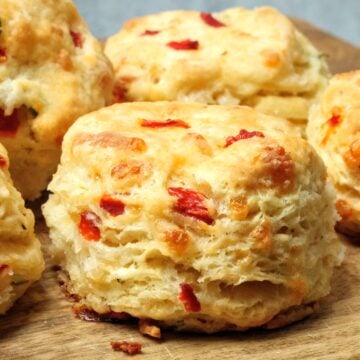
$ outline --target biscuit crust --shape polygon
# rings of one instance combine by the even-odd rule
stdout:
[[[81,299],[81,304],[99,313],[127,313],[134,317],[153,319],[163,325],[185,330],[212,332],[231,329],[240,330],[264,325],[282,311],[292,307],[311,303],[329,294],[332,269],[342,261],[343,249],[334,230],[336,215],[333,190],[327,185],[325,167],[312,148],[302,139],[288,121],[260,114],[248,107],[156,102],[118,104],[80,118],[71,128],[64,139],[61,163],[49,187],[52,194],[42,209],[62,267],[69,273],[70,281],[68,291]]]
[[[62,137],[69,127],[79,116],[104,106],[111,100],[113,75],[111,65],[103,53],[101,45],[90,33],[85,23],[78,13],[71,0],[58,1],[54,0],[3,0],[0,4],[1,27],[0,40],[0,139],[8,151],[11,161],[11,172],[15,185],[26,199],[34,199],[45,189],[59,161]]]

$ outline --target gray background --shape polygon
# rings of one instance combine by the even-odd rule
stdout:
[[[328,31],[359,46],[360,44],[360,0],[268,0],[264,1],[260,0],[189,0],[75,0],[80,12],[85,18],[89,24],[92,31],[98,37],[104,38],[118,31],[122,24],[125,20],[133,17],[151,13],[173,9],[191,9],[207,11],[217,11],[227,7],[240,6],[251,8],[262,5],[269,5],[274,6],[288,15],[295,16],[307,20]]]

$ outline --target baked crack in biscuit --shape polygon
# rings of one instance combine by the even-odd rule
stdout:
[[[233,8],[212,15],[191,11],[172,11],[133,19],[127,22],[121,30],[106,42],[105,52],[115,67],[116,83],[114,94],[114,102],[133,101],[159,101],[163,100],[230,105],[238,104],[249,105],[269,114],[288,118],[297,124],[304,125],[307,120],[309,106],[315,101],[327,82],[328,78],[328,69],[324,58],[284,15],[271,7],[262,7],[251,11],[243,8]]]
[[[69,127],[79,116],[104,106],[111,98],[113,75],[111,65],[105,57],[100,44],[90,33],[86,25],[70,0],[1,0],[0,9],[0,139],[8,151],[11,162],[10,169],[15,185],[26,199],[34,199],[45,189],[59,162],[62,137]]]
[[[263,115],[248,107],[156,102],[118,104],[81,117],[70,129],[64,139],[61,164],[49,187],[52,193],[43,210],[62,268],[68,272],[70,280],[66,290],[75,298],[80,298],[80,304],[100,314],[120,316],[123,312],[142,319],[153,319],[163,326],[172,326],[178,329],[211,332],[226,330],[240,330],[264,325],[285,310],[285,314],[271,324],[271,328],[307,315],[315,302],[329,293],[332,269],[342,261],[343,249],[334,230],[336,216],[333,191],[326,181],[326,172],[322,161],[286,120]]]
[[[0,143],[0,252],[0,315],[4,314],[12,305],[29,287],[34,282],[39,279],[44,268],[44,262],[41,251],[39,242],[34,233],[34,217],[31,211],[25,208],[24,201],[21,197],[20,193],[14,188],[8,169],[9,165],[9,160],[5,149]]]
[[[307,130],[307,135],[310,142],[316,149],[325,162],[330,179],[334,185],[337,193],[337,201],[336,206],[341,217],[338,226],[339,230],[349,235],[360,236],[360,113],[360,71],[335,75],[322,97],[321,102],[312,109]]]

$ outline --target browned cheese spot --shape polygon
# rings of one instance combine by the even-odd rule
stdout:
[[[142,139],[134,137],[129,137],[113,132],[107,131],[94,134],[84,133],[78,134],[74,140],[73,145],[74,146],[85,144],[92,146],[96,146],[106,148],[115,148],[121,150],[129,150],[137,152],[144,152],[147,147],[145,141]]]
[[[266,220],[265,220],[252,231],[251,236],[255,240],[256,248],[260,250],[270,251],[271,250],[273,245],[271,224]]]
[[[343,154],[343,158],[348,167],[353,170],[360,169],[360,138],[352,142],[350,146],[348,151]]]
[[[179,230],[174,230],[170,231],[165,232],[165,240],[167,244],[171,251],[172,251],[177,255],[182,255],[186,250],[190,242],[190,238],[185,231]]]
[[[341,216],[342,220],[348,220],[352,218],[353,214],[353,210],[349,203],[342,199],[340,199],[336,201],[336,209],[339,215]]]
[[[150,163],[145,163],[138,161],[134,160],[132,161],[122,161],[112,168],[111,172],[111,176],[117,181],[121,181],[121,184],[127,185],[131,186],[136,184],[140,184],[150,176],[152,167]]]
[[[264,60],[266,67],[271,68],[275,68],[279,67],[281,63],[281,59],[278,53],[275,52],[270,50],[267,50],[263,52]]]
[[[196,133],[189,133],[185,135],[184,140],[193,142],[198,148],[202,154],[209,156],[211,156],[213,153],[212,149],[205,137],[200,134]]]
[[[231,199],[230,202],[231,217],[238,220],[245,220],[249,213],[249,210],[247,202],[247,198],[244,196],[240,195]]]
[[[271,181],[270,187],[275,187],[283,191],[287,191],[291,190],[294,184],[295,178],[295,167],[293,161],[291,157],[285,150],[282,146],[277,145],[273,146],[267,146],[265,149],[265,153],[263,154],[262,159],[265,165],[265,176],[269,176]]]
[[[73,65],[70,53],[65,49],[61,49],[58,56],[57,62],[63,70],[67,71],[71,71],[73,69]]]
[[[294,302],[295,300],[296,304],[300,304],[304,298],[307,294],[309,289],[307,284],[305,280],[297,278],[298,279],[293,279],[288,282],[288,287],[291,291],[294,297]]]

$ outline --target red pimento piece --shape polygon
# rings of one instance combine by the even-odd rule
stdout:
[[[326,145],[326,144],[330,137],[334,132],[336,127],[340,124],[342,120],[342,116],[341,114],[342,110],[338,108],[334,108],[332,112],[332,116],[322,125],[327,125],[325,128],[325,134],[322,140],[321,145]]]
[[[5,168],[7,165],[7,161],[4,157],[0,155],[0,168]],[[1,271],[1,266],[0,269]]]
[[[116,216],[121,215],[124,213],[125,209],[125,205],[121,200],[110,197],[112,196],[105,195],[101,198],[100,203],[100,207],[110,214],[112,216]]]
[[[211,217],[207,208],[204,204],[206,197],[202,194],[193,190],[176,187],[170,187],[167,192],[172,196],[177,197],[177,201],[174,208],[177,212],[185,216],[193,217],[210,225],[214,223],[214,219]]]
[[[152,36],[156,35],[161,31],[153,30],[146,30],[140,35],[143,36]]]
[[[117,103],[121,103],[126,101],[126,91],[125,87],[119,85],[115,87],[113,91],[113,104]]]
[[[172,41],[168,43],[167,42],[167,46],[175,50],[197,50],[199,47],[199,42],[195,40],[186,39],[182,41]]]
[[[14,137],[15,137],[17,132],[20,125],[20,121],[17,109],[14,110],[12,114],[8,116],[4,114],[4,110],[0,109],[0,136],[13,138]]]
[[[201,311],[201,305],[196,296],[193,289],[190,284],[186,283],[181,283],[180,286],[179,300],[183,303],[186,311],[189,312],[197,312]]]
[[[10,268],[9,267],[9,265],[4,264],[0,264],[0,273],[6,269]]]
[[[81,216],[80,221],[78,227],[81,234],[86,240],[94,241],[98,241],[100,238],[100,230],[98,226],[98,225],[101,221],[101,219],[93,212],[89,211],[85,211],[80,214],[82,215]]]
[[[190,128],[190,125],[185,122],[186,121],[180,120],[175,120],[169,119],[165,121],[148,120],[144,119],[143,121],[142,119],[141,126],[143,127],[156,128],[171,127],[175,127]]]
[[[208,25],[212,27],[219,28],[219,27],[223,27],[226,25],[215,18],[213,16],[211,13],[201,13],[200,16],[203,21]]]
[[[5,49],[0,47],[0,63],[3,63],[7,61],[7,56],[6,51]]]
[[[341,116],[339,114],[335,114],[327,121],[328,125],[334,127],[340,124],[341,120]]]
[[[227,147],[240,140],[248,139],[254,137],[258,137],[263,138],[265,137],[263,133],[258,131],[250,131],[250,132],[244,129],[241,129],[238,135],[234,136],[230,136],[226,139],[226,143],[225,147]]]
[[[83,46],[83,41],[84,43],[81,33],[72,31],[70,31],[70,34],[72,38],[73,43],[75,47],[82,48]]]

